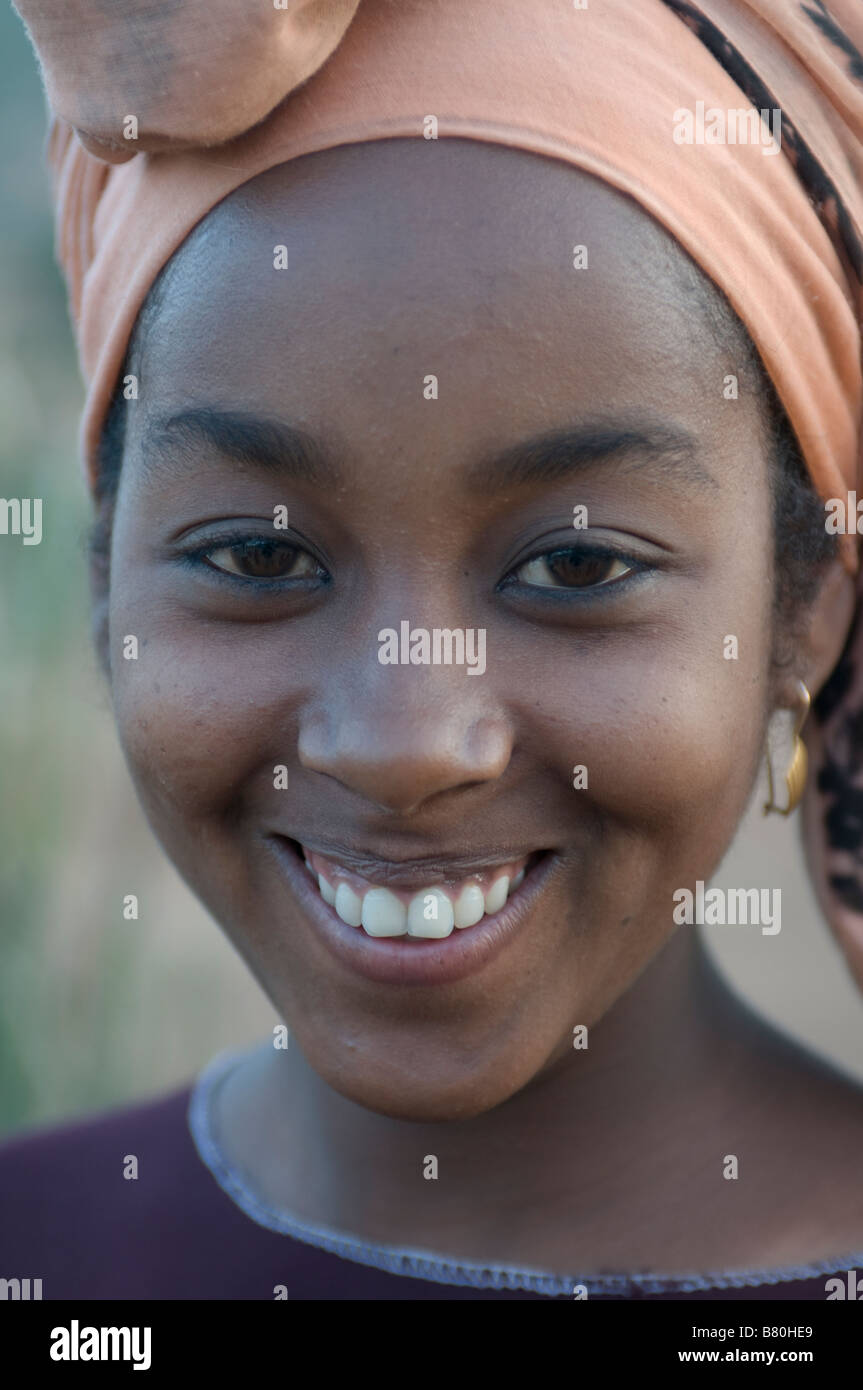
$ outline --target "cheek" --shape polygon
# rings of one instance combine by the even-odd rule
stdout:
[[[534,666],[535,688],[542,691],[541,729],[533,706],[535,754],[565,770],[573,783],[572,798],[581,796],[601,814],[646,835],[691,839],[697,832],[708,847],[716,836],[730,838],[746,805],[763,746],[763,719],[769,683],[769,627],[766,613],[755,612],[732,635],[719,624],[615,637],[569,662],[554,658]],[[724,638],[734,635],[737,649]]]
[[[217,818],[236,806],[238,793],[247,793],[260,782],[272,789],[274,765],[292,762],[297,737],[290,713],[295,697],[284,670],[288,659],[275,642],[231,640],[227,632],[154,614],[151,620],[139,604],[129,613],[120,602],[112,612],[112,694],[119,736],[138,790],[146,807],[162,819],[167,817],[187,827],[206,818]],[[125,660],[123,652],[126,636],[138,637],[138,658]]]

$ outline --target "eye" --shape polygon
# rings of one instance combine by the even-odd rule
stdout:
[[[201,558],[212,567],[226,573],[249,579],[274,580],[313,577],[322,574],[321,567],[310,553],[298,547],[261,536],[218,545],[201,552]]]
[[[581,547],[569,547],[552,551],[524,562],[512,572],[513,579],[522,584],[543,587],[566,588],[596,588],[622,578],[633,571],[634,567],[618,556],[610,553],[591,550]]]

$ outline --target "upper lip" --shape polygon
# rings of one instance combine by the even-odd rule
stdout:
[[[332,860],[339,865],[376,884],[409,890],[467,877],[473,874],[536,855],[543,851],[528,847],[501,849],[499,845],[494,850],[452,853],[441,850],[431,855],[413,858],[386,858],[379,853],[365,848],[348,848],[316,839],[299,840],[280,834],[278,838],[291,840],[294,844]]]

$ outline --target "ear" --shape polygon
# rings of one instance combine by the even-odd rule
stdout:
[[[829,563],[817,594],[809,609],[801,635],[796,647],[797,659],[790,663],[779,678],[776,699],[777,706],[793,709],[798,702],[797,682],[802,679],[814,701],[839,661],[853,622],[857,601],[857,587],[855,579],[850,576],[838,558]]]

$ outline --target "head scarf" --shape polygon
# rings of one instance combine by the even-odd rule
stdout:
[[[669,231],[725,294],[749,331],[796,433],[815,487],[823,499],[847,497],[861,480],[863,268],[863,4],[856,0],[447,0],[361,0],[335,25],[326,0],[304,6],[302,62],[285,64],[283,46],[272,57],[285,68],[284,99],[263,122],[223,145],[169,154],[140,154],[111,167],[83,149],[69,125],[54,117],[47,142],[56,202],[56,247],[66,281],[87,393],[80,435],[81,460],[91,488],[96,484],[100,433],[138,311],[160,270],[192,229],[220,200],[263,170],[305,154],[355,142],[401,137],[426,139],[434,116],[436,138],[458,137],[503,144],[568,162],[629,195]],[[863,632],[859,626],[807,729],[814,765],[807,793],[807,848],[819,898],[863,989]],[[856,535],[839,538],[848,572],[858,573]]]

